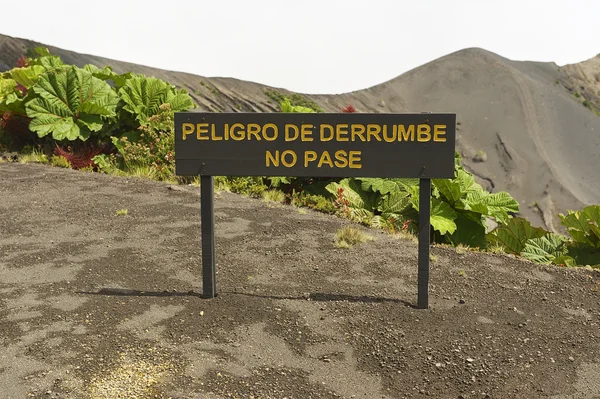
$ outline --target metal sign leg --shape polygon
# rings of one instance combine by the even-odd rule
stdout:
[[[431,180],[428,178],[420,178],[419,210],[419,222],[418,245],[418,302],[417,307],[421,309],[428,309],[428,294],[429,272],[430,248],[430,208],[431,186]]]
[[[201,214],[201,231],[202,253],[203,298],[214,298],[216,295],[216,277],[214,237],[214,193],[213,176],[201,176],[200,186]]]

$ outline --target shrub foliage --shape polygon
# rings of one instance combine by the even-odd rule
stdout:
[[[21,57],[14,68],[0,75],[0,146],[36,153],[45,149],[44,157],[57,166],[94,169],[102,172],[144,175],[157,180],[174,180],[174,112],[186,111],[196,106],[187,92],[157,78],[131,73],[117,74],[109,67],[65,65],[59,57],[51,55],[46,48],[37,48],[27,57]],[[454,179],[432,179],[431,204],[431,237],[434,242],[464,247],[494,250],[498,248],[542,264],[587,265],[600,268],[600,206],[594,205],[559,216],[569,235],[563,236],[534,227],[526,220],[516,216],[519,211],[519,203],[506,192],[489,193],[481,187],[462,165],[460,156],[456,153]],[[218,187],[259,198],[269,190],[281,190],[288,203],[342,216],[372,227],[394,232],[405,231],[412,233],[418,232],[419,198],[419,179],[345,178],[341,179],[267,176],[259,177],[221,177],[214,179]],[[287,97],[272,89],[264,93],[280,105],[281,112],[324,112],[317,104],[296,93]],[[486,227],[491,219],[499,226],[490,232]],[[347,105],[341,112],[357,112],[353,105]]]

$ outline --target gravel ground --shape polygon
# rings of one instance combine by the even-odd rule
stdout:
[[[421,398],[548,398],[559,399],[600,398],[600,274],[592,271],[539,266],[504,255],[461,253],[449,248],[432,247],[436,259],[431,268],[430,310],[415,309],[417,248],[413,242],[370,230],[375,240],[345,250],[333,247],[334,233],[348,222],[338,218],[226,193],[215,194],[217,277],[218,297],[201,299],[199,192],[198,187],[170,187],[166,184],[27,164],[1,163],[0,170],[0,389],[3,398]],[[127,215],[116,216],[120,209],[128,209]]]

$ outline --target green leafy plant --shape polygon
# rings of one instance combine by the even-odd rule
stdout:
[[[293,192],[290,196],[290,204],[294,206],[301,207],[305,207],[328,214],[332,214],[336,213],[336,207],[331,199],[325,197],[321,195],[311,194],[303,191],[301,192]]]
[[[290,113],[313,113],[317,112],[314,109],[307,107],[299,105],[292,105],[292,104],[288,98],[284,98],[280,105],[281,105],[281,112]]]
[[[105,118],[114,117],[118,98],[116,94],[106,82],[92,76],[90,72],[71,66],[60,70],[50,71],[40,75],[32,90],[38,95],[26,104],[26,111],[31,120],[29,128],[41,137],[51,134],[54,140],[87,140],[93,132],[98,132],[103,128]]]
[[[196,107],[186,90],[177,89],[173,86],[157,78],[147,77],[143,75],[135,74],[125,81],[123,85],[119,90],[119,95],[124,103],[123,110],[127,112],[136,120],[139,125],[143,125],[147,124],[150,117],[157,114],[161,105],[168,104],[172,112],[186,111]]]
[[[548,264],[552,263],[559,264],[564,264],[568,266],[573,266],[577,263],[573,258],[567,255],[568,251],[568,238],[557,234],[549,233],[541,237],[528,239],[521,253],[522,256],[537,263],[544,264]]]
[[[460,156],[456,154],[455,179],[434,179],[431,195],[430,222],[434,232],[434,239],[439,242],[483,248],[487,247],[485,222],[485,218],[493,218],[499,223],[505,223],[511,218],[511,214],[519,212],[518,203],[507,192],[487,193],[462,166]],[[393,231],[416,231],[419,208],[419,186],[418,179],[394,179],[360,178],[356,179],[344,179],[338,182],[331,182],[326,188],[334,198],[339,213],[351,219],[373,227],[378,227]]]
[[[264,192],[268,190],[269,187],[263,182],[263,178],[258,176],[252,177],[240,177],[218,176],[214,180],[214,184],[219,190],[232,192],[241,194],[256,198],[263,198]]]
[[[579,211],[568,211],[566,215],[559,214],[562,224],[567,228],[567,232],[571,235],[572,241],[568,247],[568,255],[573,258],[576,264],[581,265],[589,265],[600,268],[600,205],[590,205]]]
[[[523,218],[512,218],[489,234],[487,236],[488,242],[494,245],[501,245],[507,253],[520,254],[523,250],[529,240],[543,237],[547,232],[542,228],[538,228],[531,226],[530,222]]]
[[[287,97],[292,106],[299,106],[310,109],[315,112],[324,112],[324,110],[316,103],[299,94],[294,93],[288,96],[285,96],[276,90],[265,90],[264,94],[276,103],[281,105]]]
[[[285,195],[282,191],[278,190],[272,190],[267,190],[262,193],[262,197],[266,202],[270,202],[283,203],[285,200]]]
[[[143,168],[147,168],[149,177],[160,181],[164,180],[168,180],[174,177],[175,160],[174,155],[174,148],[173,113],[168,102],[159,106],[158,113],[149,117],[144,124],[139,127],[139,135],[125,135],[120,138],[113,137],[112,141],[122,157],[122,162],[126,170],[131,170]],[[118,163],[117,158],[113,156],[112,163]]]
[[[582,265],[590,265],[594,267],[600,267],[600,232],[598,228],[600,221],[600,206],[594,205],[585,208],[581,211],[568,211],[567,215],[559,214],[562,223],[566,228],[571,238],[548,232],[541,228],[532,227],[527,220],[520,218],[515,218],[500,226],[488,235],[488,241],[496,245],[502,245],[504,251],[520,255],[536,263],[549,264],[550,263],[569,266]]]
[[[112,173],[117,167],[112,163],[110,158],[108,155],[104,154],[100,154],[93,157],[92,160],[98,171],[104,173]]]
[[[562,224],[566,227],[568,232],[578,244],[586,245],[595,248],[600,248],[600,205],[592,205],[586,207],[581,211],[568,211],[567,215],[559,214]]]
[[[50,164],[53,166],[65,168],[71,168],[71,164],[69,162],[64,156],[58,155],[53,155],[50,159]]]

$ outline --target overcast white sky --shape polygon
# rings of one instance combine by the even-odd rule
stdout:
[[[357,90],[383,82],[436,58],[467,47],[481,47],[513,60],[555,61],[559,65],[583,61],[600,53],[600,38],[598,27],[600,19],[600,0],[289,0],[172,0],[168,1],[108,0],[93,2],[82,0],[29,0],[26,7],[17,7],[11,17],[4,6],[0,33],[33,40],[65,49],[172,70],[189,72],[204,76],[220,76],[233,77],[306,93],[338,93]]]

